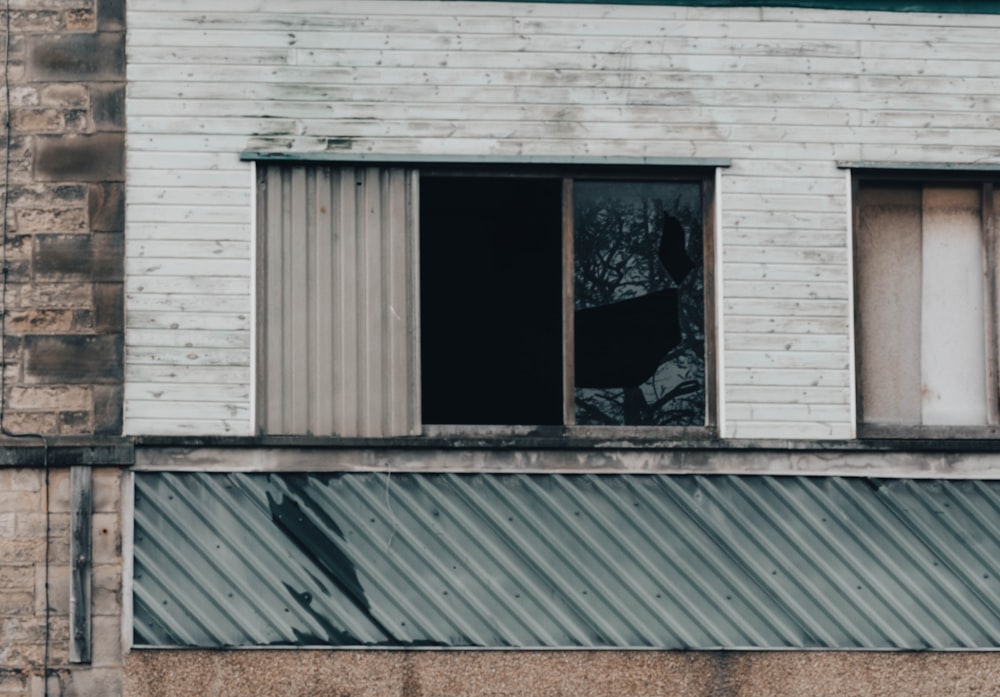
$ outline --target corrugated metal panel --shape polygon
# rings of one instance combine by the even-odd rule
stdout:
[[[508,647],[551,647],[963,649],[1000,647],[1000,482],[633,475],[208,474],[141,473],[136,475],[134,616],[136,645],[230,646],[269,645]]]
[[[258,397],[260,429],[265,433],[358,436],[381,436],[413,433],[419,428],[419,396],[417,390],[415,231],[416,172],[399,168],[361,168],[311,165],[295,166],[271,165],[259,168],[260,206],[262,339],[259,343],[263,370]]]

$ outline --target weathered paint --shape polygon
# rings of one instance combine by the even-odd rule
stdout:
[[[242,152],[406,156],[563,158],[582,157],[732,159],[720,180],[721,307],[727,332],[721,339],[726,438],[847,438],[853,433],[850,389],[848,197],[840,161],[948,166],[1000,164],[995,142],[1000,72],[993,48],[1000,19],[991,15],[861,12],[792,8],[465,2],[298,2],[279,11],[255,12],[227,0],[138,0],[129,4],[128,312],[126,429],[133,434],[251,433],[249,341],[219,347],[211,328],[248,337],[252,192]],[[204,325],[172,326],[155,335],[136,333],[136,321],[183,315],[199,316]],[[150,385],[182,382],[203,395],[189,400]]]

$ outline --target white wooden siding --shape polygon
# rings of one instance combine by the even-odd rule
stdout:
[[[240,150],[282,149],[413,155],[731,157],[721,181],[721,308],[724,314],[722,393],[725,437],[850,437],[852,433],[848,196],[837,160],[944,163],[1000,163],[1000,61],[996,52],[1000,17],[812,10],[363,0],[129,0],[128,9],[127,373],[126,428],[129,433],[250,433],[251,180]]]

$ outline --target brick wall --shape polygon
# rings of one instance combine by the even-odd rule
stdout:
[[[7,230],[6,330],[4,340],[5,378],[3,425],[8,432],[54,435],[121,434],[123,350],[124,92],[124,0],[10,0],[9,82],[11,130]]]

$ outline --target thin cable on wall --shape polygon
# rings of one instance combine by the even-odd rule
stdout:
[[[8,256],[7,252],[8,236],[8,213],[11,151],[12,139],[9,55],[10,55],[10,0],[5,0],[4,16],[5,20],[3,54],[4,68],[4,171],[2,195],[0,195],[0,228],[2,228],[2,248],[0,248],[0,299],[0,357],[0,388],[0,432],[7,434],[4,422],[6,409],[5,396],[7,366],[6,361],[6,332],[8,269]]]

